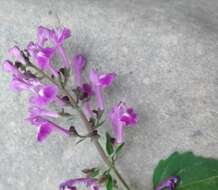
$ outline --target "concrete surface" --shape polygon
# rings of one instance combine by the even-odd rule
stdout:
[[[0,55],[1,61],[5,56],[7,49],[17,43],[24,45],[30,40],[35,39],[35,30],[38,25],[53,26],[65,25],[73,30],[73,37],[66,43],[69,53],[76,50],[87,55],[89,64],[104,71],[116,71],[119,76],[114,85],[106,94],[108,107],[120,100],[124,100],[135,107],[139,114],[140,120],[137,130],[128,130],[126,136],[127,147],[118,162],[118,166],[127,181],[131,184],[132,190],[152,189],[151,184],[152,171],[158,161],[176,150],[192,150],[201,155],[218,157],[218,62],[218,0],[212,0],[144,0],[138,1],[130,0],[122,1],[114,0],[108,1],[92,0],[63,0],[39,1],[15,0],[1,0],[0,13]],[[24,121],[27,105],[27,94],[18,95],[10,91],[8,86],[10,79],[8,75],[0,71],[0,176],[0,189],[27,190],[41,190],[56,189],[59,183],[68,178],[81,176],[80,170],[89,166],[104,166],[93,146],[86,143],[75,146],[73,140],[64,138],[59,135],[52,135],[44,144],[37,144],[35,137],[36,129]],[[110,130],[109,122],[105,128]]]

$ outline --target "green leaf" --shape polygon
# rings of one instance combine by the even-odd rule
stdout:
[[[111,175],[108,175],[108,177],[106,185],[106,189],[109,190],[113,190],[113,180]]]
[[[125,144],[126,143],[123,143],[119,145],[116,149],[114,154],[117,154],[115,155],[119,154]]]
[[[167,179],[168,177],[173,176],[178,176],[182,179],[181,180],[176,189],[177,190],[217,190],[218,188],[218,160],[203,157],[194,155],[192,152],[188,152],[182,153],[174,152],[170,157],[165,160],[161,160],[158,165],[154,171],[153,178],[153,184],[154,190],[158,185],[159,183]]]
[[[100,169],[96,168],[95,168],[91,171],[90,176],[91,177],[93,178],[99,175],[100,171]]]
[[[113,149],[112,138],[109,133],[106,132],[106,150],[109,156],[110,155],[112,154],[114,150]]]
[[[95,127],[95,128],[99,128],[101,126],[105,123],[105,120],[104,120],[100,122],[98,121]]]
[[[77,145],[86,140],[86,138],[84,138],[80,139],[80,140],[76,142],[76,146]]]
[[[99,175],[100,173],[100,169],[96,168],[93,168],[89,169],[85,169],[81,171],[87,175],[87,177],[92,177],[93,178]]]

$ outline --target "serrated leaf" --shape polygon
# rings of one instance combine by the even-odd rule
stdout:
[[[161,160],[158,165],[154,171],[153,178],[153,185],[154,189],[157,188],[158,184],[166,179],[171,176],[178,176],[182,179],[181,180],[176,189],[177,190],[217,190],[218,188],[218,160],[203,157],[194,155],[192,152],[188,152],[182,153],[174,152],[170,157],[165,160]]]
[[[108,177],[106,185],[107,190],[113,190],[113,180],[111,175],[108,175]]]
[[[108,134],[110,133],[106,133],[106,150],[109,156],[110,155],[112,154],[114,150],[113,151],[112,137]]]

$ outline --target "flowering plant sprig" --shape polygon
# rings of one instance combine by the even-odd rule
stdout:
[[[37,38],[35,42],[30,42],[24,50],[17,46],[9,49],[9,59],[3,61],[3,69],[12,75],[12,79],[10,85],[12,89],[18,92],[27,91],[30,93],[28,115],[26,119],[28,121],[37,128],[37,140],[41,142],[45,141],[51,133],[57,132],[62,134],[68,138],[78,138],[80,143],[89,137],[96,147],[99,154],[107,166],[106,171],[101,171],[96,168],[87,168],[83,170],[84,176],[78,178],[67,180],[60,184],[60,190],[76,190],[78,184],[83,184],[92,190],[99,190],[104,184],[108,190],[111,190],[121,184],[125,190],[131,190],[116,168],[115,165],[119,153],[122,149],[124,145],[124,130],[129,126],[134,128],[139,118],[133,108],[127,106],[125,102],[120,102],[113,106],[109,113],[105,113],[104,92],[105,88],[110,87],[117,76],[114,72],[106,73],[100,73],[95,69],[91,69],[89,73],[89,81],[85,81],[82,76],[83,71],[87,63],[86,57],[81,54],[77,54],[70,58],[68,57],[63,45],[66,39],[71,36],[71,31],[67,28],[62,28],[50,29],[39,25],[37,31]],[[56,119],[61,117],[64,119],[72,114],[65,111],[68,106],[77,111],[87,130],[87,134],[79,134],[76,126],[68,126],[68,128],[61,126],[56,123]],[[98,128],[102,126],[105,122],[102,117],[107,117],[111,123],[113,134],[112,136],[107,132],[105,136],[99,133]],[[61,62],[60,67],[54,64],[55,55],[59,55]],[[105,139],[105,146],[102,146],[99,141],[101,138]],[[58,107],[58,111],[51,108],[54,104]],[[71,82],[73,78],[75,85]],[[73,73],[74,77],[70,77]]]

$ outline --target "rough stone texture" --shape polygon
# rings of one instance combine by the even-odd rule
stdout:
[[[124,1],[78,0],[59,0],[43,1],[11,0],[5,1],[1,0],[0,18],[1,24],[0,29],[1,59],[5,58],[7,49],[16,43],[23,45],[35,38],[35,30],[38,25],[55,26],[65,25],[73,30],[73,37],[65,44],[70,54],[74,51],[81,52],[87,55],[90,65],[105,71],[116,71],[119,76],[114,85],[106,94],[108,107],[120,100],[124,100],[135,107],[139,114],[140,120],[137,130],[128,130],[126,134],[126,148],[118,163],[118,167],[134,190],[151,189],[151,179],[153,169],[160,159],[165,157],[176,150],[192,150],[199,154],[217,157],[218,137],[218,66],[217,62],[218,40],[218,0],[188,0],[179,1],[171,0],[143,0],[139,1],[129,0]],[[18,95],[10,91],[8,86],[10,77],[0,70],[0,153],[0,189],[27,190],[38,190],[57,189],[58,184],[65,179],[73,177],[81,176],[81,169],[90,166],[103,165],[93,146],[86,143],[75,146],[75,142],[58,135],[52,135],[44,144],[38,144],[34,136],[37,130],[24,121],[27,108],[27,94]],[[108,122],[107,130],[111,130]]]

